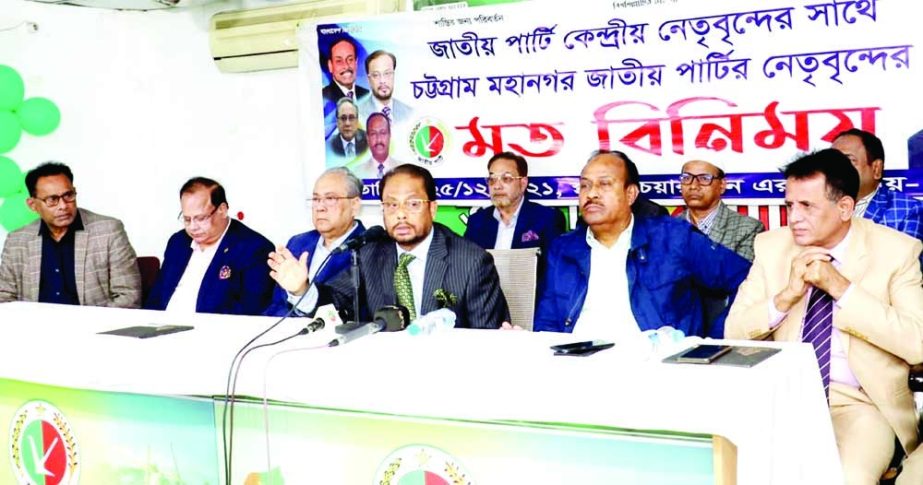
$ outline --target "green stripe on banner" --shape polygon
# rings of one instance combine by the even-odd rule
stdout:
[[[44,445],[42,425],[42,421],[37,420],[30,423],[23,432],[20,442],[24,465],[31,481],[36,485],[46,485],[46,477],[36,472],[41,468],[40,463],[35,460],[41,460],[44,453]]]

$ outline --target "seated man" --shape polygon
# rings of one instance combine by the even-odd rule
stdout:
[[[303,259],[308,270],[308,278],[316,284],[324,283],[350,267],[350,252],[344,252],[330,256],[332,251],[343,243],[364,233],[365,229],[361,222],[355,219],[359,212],[362,182],[347,169],[340,167],[328,169],[320,176],[314,186],[312,198],[312,220],[315,230],[293,236],[284,247],[277,248],[276,252],[283,254],[288,258]],[[282,316],[287,314],[299,297],[290,294],[277,284],[272,303],[265,313],[267,315]],[[329,257],[331,258],[321,270],[320,265]],[[275,279],[279,276],[273,271],[269,275]]]
[[[381,182],[381,196],[385,227],[390,238],[366,244],[359,251],[361,278],[359,321],[369,321],[376,310],[386,305],[398,304],[407,307],[412,319],[440,308],[437,295],[446,296],[455,302],[448,305],[456,314],[456,328],[499,328],[501,323],[510,319],[508,307],[499,285],[499,277],[490,255],[477,245],[457,236],[449,229],[433,221],[437,208],[435,181],[428,170],[411,164],[403,164],[388,172]],[[269,265],[277,274],[276,279],[283,288],[296,295],[310,291],[298,309],[306,313],[312,312],[317,303],[334,303],[338,310],[351,309],[355,290],[348,272],[342,272],[331,280],[319,285],[308,285],[306,263],[282,252],[271,254]]]
[[[558,238],[551,245],[534,325],[536,331],[572,332],[588,337],[617,341],[631,338],[641,331],[670,325],[690,335],[704,335],[701,297],[695,286],[733,294],[749,269],[747,261],[726,248],[716,244],[684,222],[662,217],[635,217],[630,209],[639,192],[637,169],[624,153],[603,151],[593,155],[581,171],[579,205],[587,225]],[[723,336],[723,315],[713,327],[712,336]]]
[[[847,484],[876,484],[893,456],[895,436],[909,454],[917,447],[917,418],[908,384],[909,365],[923,362],[923,279],[918,261],[922,247],[921,242],[884,226],[853,217],[855,199],[859,189],[859,175],[846,156],[831,148],[804,156],[787,166],[785,202],[789,212],[789,226],[764,233],[756,237],[754,265],[734,300],[725,326],[728,339],[761,338],[770,332],[774,340],[808,342],[814,346],[824,387],[828,394],[832,421]]]
[[[495,154],[488,162],[489,175],[487,180],[492,206],[477,211],[469,216],[464,237],[486,249],[513,249],[539,247],[544,255],[550,242],[565,231],[566,221],[561,211],[529,201],[525,196],[528,183],[528,166],[524,157],[508,152]]]
[[[72,171],[63,163],[47,162],[28,172],[25,180],[30,196],[26,203],[41,219],[8,234],[0,259],[0,302],[15,301],[27,301],[79,305],[137,308],[141,305],[141,280],[135,253],[119,220],[94,213],[85,209],[78,209]]]
[[[703,160],[690,160],[683,165],[680,177],[682,196],[686,204],[686,210],[681,214],[687,221],[693,224],[713,241],[723,245],[750,261],[753,261],[753,241],[756,235],[766,229],[759,220],[738,213],[728,208],[722,201],[722,196],[726,189],[727,184],[724,171],[713,163]]]
[[[228,205],[224,188],[216,181],[202,177],[196,177],[187,181],[180,190],[181,219],[185,228],[172,235],[165,250],[163,266],[145,304],[145,308],[190,313],[194,312],[251,315],[260,315],[265,311],[271,301],[274,284],[265,266],[266,254],[273,250],[273,244],[260,234],[228,216]]]

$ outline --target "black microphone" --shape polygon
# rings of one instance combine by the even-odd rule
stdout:
[[[331,254],[335,254],[359,248],[368,243],[378,241],[389,236],[383,227],[377,225],[369,228],[362,234],[352,239],[345,242],[333,250]]]
[[[376,311],[372,322],[365,323],[339,336],[328,343],[330,347],[342,345],[359,338],[377,333],[383,331],[387,332],[404,330],[407,326],[409,322],[409,312],[406,307],[398,305],[389,305],[381,308]]]

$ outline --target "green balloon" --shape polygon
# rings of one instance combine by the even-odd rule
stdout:
[[[59,109],[52,101],[46,98],[36,97],[24,100],[17,110],[18,117],[23,130],[30,134],[38,136],[47,135],[56,129],[60,122],[61,115]]]
[[[38,215],[26,206],[27,193],[21,192],[9,197],[5,198],[0,206],[0,224],[6,231],[11,232],[16,230],[38,219]]]
[[[6,157],[0,156],[0,198],[4,197],[11,196],[24,190],[24,176],[16,163],[12,160]]]
[[[21,129],[19,121],[16,115],[9,111],[4,110],[0,110],[0,153],[6,153],[13,149],[18,143],[21,137]]]
[[[22,78],[16,70],[6,65],[0,65],[0,110],[14,110],[22,103],[24,95],[24,84]]]

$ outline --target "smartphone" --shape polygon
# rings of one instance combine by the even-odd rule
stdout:
[[[676,362],[681,363],[688,363],[709,364],[713,362],[723,355],[730,351],[733,347],[725,345],[699,345],[688,350],[676,357]]]
[[[601,340],[592,340],[552,346],[550,347],[556,355],[583,356],[590,355],[596,352],[613,347],[615,343]]]

